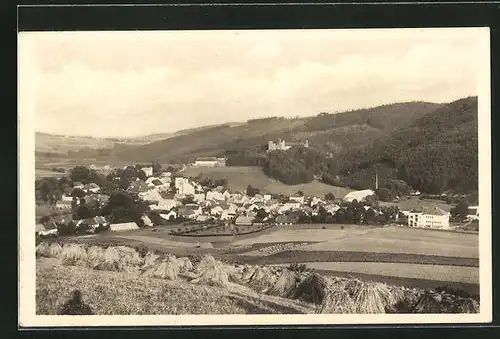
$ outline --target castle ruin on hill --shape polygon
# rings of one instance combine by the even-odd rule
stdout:
[[[286,143],[285,140],[279,139],[277,143],[273,141],[268,141],[268,152],[276,150],[287,150],[291,148],[292,147],[306,147],[307,149],[308,145],[309,147],[308,140],[303,141],[305,142]]]

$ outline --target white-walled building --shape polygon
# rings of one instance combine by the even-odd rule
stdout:
[[[356,200],[359,202],[363,201],[369,196],[371,196],[375,194],[375,192],[369,189],[367,190],[354,191],[349,193],[344,196],[343,200],[349,202],[353,202],[351,201]]]
[[[153,175],[153,169],[150,165],[149,167],[144,167],[140,169],[145,173],[147,177],[149,177]]]
[[[196,193],[195,190],[195,186],[190,183],[188,179],[180,177],[179,177],[175,179],[175,185],[177,192],[177,194],[182,195],[193,195]]]
[[[193,165],[193,166],[198,167],[225,167],[226,165],[226,160],[225,158],[207,157],[205,158],[200,158],[195,161]]]
[[[423,208],[422,211],[412,211],[408,213],[408,226],[411,227],[421,228],[444,229],[449,229],[449,223],[450,213],[443,210],[437,207],[432,208]]]
[[[479,206],[470,206],[468,209],[468,213],[467,218],[470,220],[479,220]]]

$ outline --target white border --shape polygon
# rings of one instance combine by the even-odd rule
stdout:
[[[30,82],[24,81],[25,75],[34,70],[36,60],[28,58],[31,46],[23,45],[18,54],[18,98],[19,110],[18,114],[19,170],[19,273],[19,326],[26,328],[33,327],[78,326],[170,326],[225,325],[317,325],[340,324],[423,324],[484,323],[492,321],[492,275],[491,252],[491,147],[490,52],[490,28],[459,28],[481,31],[481,48],[477,51],[485,56],[478,75],[478,94],[479,172],[479,185],[480,199],[479,203],[481,211],[479,244],[480,256],[480,314],[424,314],[334,315],[205,315],[109,316],[43,316],[35,314],[35,253],[33,223],[35,219],[34,188],[35,169],[34,162],[34,126],[35,110],[34,103],[36,79],[30,73]],[[24,58],[22,72],[19,71],[22,58]]]

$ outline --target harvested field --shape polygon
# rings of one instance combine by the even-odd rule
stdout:
[[[479,284],[479,268],[471,267],[463,267],[440,265],[403,264],[393,263],[366,262],[308,262],[306,267],[319,270],[328,270],[338,272],[346,272],[383,275],[415,279],[422,279]]]
[[[305,251],[340,251],[386,253],[402,253],[454,257],[479,258],[478,241],[478,234],[470,234],[419,229],[413,229],[402,227],[365,227],[347,227],[343,230],[339,229],[290,229],[282,228],[272,233],[255,237],[255,238],[236,242],[235,244],[242,245],[250,242],[257,243],[296,242],[318,242],[312,245],[300,247]]]
[[[266,256],[247,256],[244,254],[237,256],[239,260],[253,264],[280,264],[296,262],[298,263],[311,262],[371,262],[394,263],[422,264],[431,265],[443,265],[473,267],[479,267],[479,260],[475,258],[459,258],[425,255],[398,253],[353,252],[341,251],[313,251],[291,250],[293,251],[281,252]]]
[[[82,294],[84,303],[90,307],[94,314],[103,315],[148,315],[171,314],[177,315],[186,314],[274,314],[287,313],[291,314],[314,313],[313,306],[296,301],[272,296],[261,295],[243,286],[231,284],[223,288],[188,283],[182,280],[166,280],[141,276],[137,274],[119,272],[97,271],[85,267],[61,266],[58,260],[50,258],[42,258],[37,260],[36,271],[36,315],[55,315],[74,289],[78,287]]]

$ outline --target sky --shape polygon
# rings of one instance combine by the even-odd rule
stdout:
[[[474,29],[442,29],[342,30],[223,31],[32,32],[19,34],[19,90],[33,104],[36,131],[55,134],[103,137],[129,137],[159,133],[168,133],[184,129],[269,116],[309,116],[324,112],[336,112],[390,103],[410,101],[447,102],[477,94],[478,69],[481,58],[479,37],[485,32]]]

